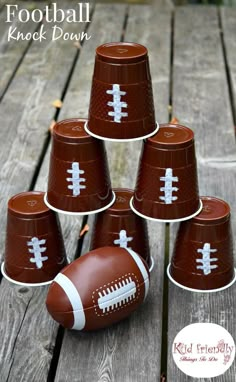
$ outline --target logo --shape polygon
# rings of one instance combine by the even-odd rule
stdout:
[[[198,323],[194,324],[191,324],[180,331],[175,338],[172,347],[172,353],[175,363],[180,370],[187,375],[194,378],[212,378],[224,374],[229,369],[233,362],[235,357],[235,344],[233,339],[229,332],[221,326],[213,323]]]
[[[120,203],[125,203],[127,200],[127,198],[121,196],[117,196],[116,199],[117,202]]]
[[[33,207],[37,204],[37,201],[35,200],[28,200],[27,202],[28,206]]]
[[[176,134],[169,132],[164,132],[164,136],[167,138],[170,138],[174,136]]]
[[[128,52],[128,49],[122,48],[117,48],[117,52],[121,54]]]
[[[210,206],[209,205],[205,205],[202,210],[203,211],[208,214],[209,212],[210,214],[212,210]]]

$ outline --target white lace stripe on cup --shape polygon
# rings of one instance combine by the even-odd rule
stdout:
[[[80,184],[86,182],[86,179],[81,177],[80,175],[84,174],[86,172],[84,170],[80,169],[80,164],[77,162],[73,162],[70,169],[67,170],[67,173],[71,174],[71,178],[66,178],[67,182],[73,183],[69,185],[68,184],[68,189],[72,190],[73,194],[73,196],[79,196],[82,189],[86,189],[86,185]]]
[[[134,260],[138,267],[143,277],[143,278],[145,285],[145,293],[144,300],[145,300],[148,293],[149,287],[149,276],[147,271],[141,259],[134,251],[129,248],[125,248],[125,250],[127,250]]]
[[[107,105],[113,108],[113,111],[109,111],[108,114],[109,116],[113,117],[113,121],[119,123],[121,123],[121,118],[129,116],[128,115],[128,113],[123,111],[122,109],[128,107],[127,103],[121,100],[121,97],[126,95],[126,92],[120,90],[120,85],[118,84],[113,84],[112,89],[113,90],[107,90],[106,93],[113,96],[113,101],[108,101]]]
[[[39,240],[37,237],[33,237],[30,241],[27,242],[28,250],[33,256],[28,260],[32,263],[35,263],[37,268],[40,269],[43,267],[43,262],[47,260],[48,260],[48,256],[42,256],[42,252],[43,253],[47,251],[47,246],[43,247],[41,246],[46,244],[46,240],[44,239]]]
[[[59,273],[54,280],[54,282],[58,283],[64,291],[66,294],[72,306],[74,317],[74,324],[72,328],[72,329],[81,330],[84,328],[85,324],[85,316],[83,307],[81,299],[79,294],[77,290],[74,285],[68,277],[61,273]]]
[[[160,181],[164,182],[165,183],[164,187],[161,187],[159,191],[164,192],[164,196],[162,196],[158,197],[166,203],[164,204],[172,204],[172,201],[176,201],[178,198],[177,196],[173,196],[173,192],[177,192],[178,190],[178,188],[173,186],[173,182],[178,182],[178,177],[174,176],[173,175],[173,169],[169,168],[167,168],[165,172],[165,176],[164,177],[160,177]]]
[[[113,244],[118,245],[122,248],[128,248],[128,242],[131,242],[133,239],[133,237],[127,237],[127,233],[126,230],[121,230],[119,233],[119,239],[114,240]]]
[[[204,274],[205,275],[206,275],[210,274],[212,269],[215,269],[219,266],[215,264],[210,264],[213,262],[219,261],[218,260],[218,258],[212,258],[210,257],[211,253],[216,253],[217,251],[217,249],[211,249],[211,247],[210,243],[204,243],[204,244],[203,248],[197,250],[198,253],[202,254],[202,258],[200,259],[196,259],[196,261],[198,264],[200,263],[201,265],[197,265],[196,268],[202,270]]]

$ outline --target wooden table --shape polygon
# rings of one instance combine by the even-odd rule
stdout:
[[[195,131],[201,194],[221,197],[231,204],[234,231],[236,235],[236,151],[234,127],[236,120],[236,9],[209,7],[179,7],[174,10],[146,5],[100,4],[91,7],[91,24],[63,24],[64,32],[80,32],[86,29],[92,38],[80,47],[71,41],[59,41],[52,43],[49,39],[41,43],[29,41],[7,43],[6,10],[2,3],[0,18],[0,122],[0,191],[1,218],[0,223],[0,252],[3,259],[7,200],[13,194],[28,190],[46,190],[46,185],[50,146],[49,128],[53,120],[59,120],[70,117],[87,117],[95,47],[103,42],[123,40],[140,42],[149,48],[157,120],[163,123],[175,117]],[[45,307],[46,287],[35,288],[15,286],[2,278],[0,288],[0,382],[7,382],[80,382],[159,382],[161,373],[167,375],[167,382],[193,381],[176,368],[171,355],[171,345],[178,331],[188,324],[198,322],[213,322],[223,325],[235,338],[236,330],[236,286],[216,294],[195,294],[180,289],[168,282],[165,271],[172,249],[176,226],[150,222],[149,229],[151,248],[156,264],[152,277],[150,294],[145,304],[127,320],[111,328],[92,334],[81,333],[62,329],[49,316]],[[141,142],[125,144],[107,144],[113,187],[134,187]],[[91,228],[94,217],[82,219],[60,215],[68,255],[71,259],[88,251],[91,231],[79,239],[79,232],[87,221]],[[213,380],[220,382],[235,382],[236,363],[225,374]],[[26,31],[33,31],[41,26],[34,23],[17,26]],[[76,1],[60,1],[60,7],[71,8]],[[56,108],[52,102],[59,99],[64,106]],[[29,1],[22,6],[32,7]],[[37,6],[43,7],[45,3],[39,2]],[[209,382],[214,379],[200,379]]]

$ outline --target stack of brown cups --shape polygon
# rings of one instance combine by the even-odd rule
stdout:
[[[141,256],[152,271],[153,263],[150,253],[146,221],[141,218],[164,222],[181,222],[175,244],[174,254],[167,271],[169,278],[177,285],[187,290],[206,292],[222,290],[232,285],[235,280],[232,237],[230,221],[230,206],[222,200],[211,197],[199,198],[197,166],[193,131],[186,126],[170,124],[157,125],[155,118],[151,76],[147,49],[142,44],[121,42],[103,44],[97,48],[92,83],[88,119],[70,119],[57,122],[53,129],[47,193],[33,192],[19,194],[10,199],[8,206],[8,216],[5,261],[2,265],[2,273],[9,280],[20,285],[47,285],[67,263],[63,241],[56,212],[72,215],[85,215],[97,213],[92,234],[91,250],[101,247],[112,246],[131,248]],[[140,158],[135,190],[119,189],[112,190],[104,140],[125,142],[144,139]]]

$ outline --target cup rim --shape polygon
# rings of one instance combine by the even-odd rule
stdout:
[[[91,215],[94,214],[101,212],[109,208],[115,202],[116,196],[113,190],[112,191],[112,199],[106,206],[96,210],[91,211],[79,212],[75,212],[62,210],[53,206],[48,202],[47,197],[47,192],[45,193],[44,198],[44,202],[47,206],[50,209],[58,213],[61,213],[66,215],[77,216]]]
[[[183,217],[184,218],[174,219],[161,219],[150,217],[141,213],[138,210],[137,211],[133,205],[133,203],[134,195],[130,200],[130,206],[133,212],[143,218],[149,220],[157,222],[168,223],[175,223],[189,220],[198,215],[201,211],[203,207],[203,203],[202,202],[200,198],[199,200],[199,204],[200,206],[196,212],[191,215]]]
[[[7,274],[4,266],[5,262],[3,262],[1,266],[1,272],[4,278],[10,282],[17,285],[21,286],[32,287],[36,287],[50,285],[53,281],[55,279],[52,279],[52,280],[40,283],[31,283],[21,282],[13,279],[9,276]]]
[[[236,279],[236,268],[234,268],[234,277],[232,281],[226,285],[222,287],[219,288],[206,290],[198,289],[187,287],[182,284],[181,284],[174,280],[174,279],[170,274],[170,269],[171,263],[169,263],[169,264],[166,271],[168,277],[171,282],[182,289],[192,292],[201,293],[210,293],[219,292],[224,290],[230,287],[235,283]]]
[[[98,139],[109,142],[127,142],[138,141],[143,140],[152,136],[156,134],[159,130],[159,124],[156,120],[156,129],[152,132],[144,136],[142,136],[135,138],[129,138],[125,139],[119,138],[110,138],[101,136],[94,133],[89,130],[88,125],[88,119],[85,123],[84,128],[85,131],[91,136]]]

